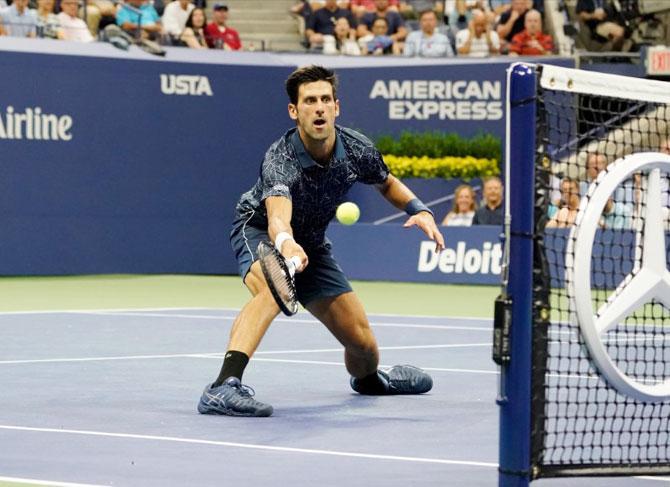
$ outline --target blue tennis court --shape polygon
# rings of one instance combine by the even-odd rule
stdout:
[[[258,399],[274,405],[275,413],[271,418],[234,418],[197,415],[195,407],[203,388],[217,374],[236,309],[175,309],[0,313],[0,481],[52,485],[178,486],[182,485],[323,486],[359,485],[400,486],[426,485],[489,486],[497,483],[498,413],[496,405],[497,373],[491,358],[491,321],[487,319],[382,315],[369,316],[381,348],[382,364],[412,363],[431,372],[436,387],[424,396],[368,397],[356,395],[349,387],[340,346],[321,324],[305,313],[275,321],[245,373],[244,381],[256,389]],[[669,478],[540,480],[537,485],[594,486],[655,485]]]

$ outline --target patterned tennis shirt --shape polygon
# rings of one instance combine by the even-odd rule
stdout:
[[[306,150],[299,136],[297,128],[292,128],[270,146],[265,155],[257,182],[250,190],[242,195],[236,207],[236,216],[251,226],[263,229],[268,227],[267,213],[264,200],[271,196],[283,196],[292,200],[292,216],[291,225],[296,241],[305,248],[316,248],[324,242],[326,228],[334,216],[337,208],[345,199],[347,193],[354,183],[377,184],[386,181],[389,171],[380,153],[369,139],[353,130],[336,125],[336,142],[333,154],[328,164],[323,167],[315,162]]]

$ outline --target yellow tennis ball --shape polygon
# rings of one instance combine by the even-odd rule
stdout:
[[[351,225],[357,222],[360,216],[360,211],[358,207],[355,203],[351,202],[345,202],[340,205],[337,209],[336,213],[336,217],[339,222],[345,225]]]

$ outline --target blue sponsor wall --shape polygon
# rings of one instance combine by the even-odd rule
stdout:
[[[341,123],[371,134],[398,133],[403,129],[455,131],[467,136],[483,130],[502,136],[504,124],[500,110],[504,97],[504,75],[508,60],[430,62],[426,60],[337,58],[259,53],[198,52],[186,49],[169,49],[166,58],[154,57],[133,47],[126,53],[107,44],[84,45],[46,40],[0,38],[0,148],[0,216],[3,230],[0,242],[0,275],[39,275],[105,273],[194,273],[233,274],[237,270],[227,238],[235,201],[255,181],[264,152],[270,144],[291,126],[283,84],[287,75],[298,65],[316,62],[337,68],[340,76]],[[396,213],[377,194],[361,202],[364,215],[373,220]],[[355,277],[364,279],[401,278],[379,274],[375,269],[363,267]],[[415,259],[401,254],[406,247],[399,247],[396,260]],[[471,230],[473,240],[482,241],[478,230]],[[423,272],[426,281],[449,282],[434,278]],[[362,195],[374,194],[373,188],[362,188]],[[359,226],[364,240],[374,238]],[[476,279],[463,275],[464,282],[481,282]],[[394,226],[377,232],[402,231]],[[443,214],[447,207],[435,208]]]

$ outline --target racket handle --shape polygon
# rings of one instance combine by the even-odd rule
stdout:
[[[297,256],[292,256],[288,261],[288,266],[289,272],[292,278],[295,274],[296,270],[300,267],[301,263],[301,259]]]

